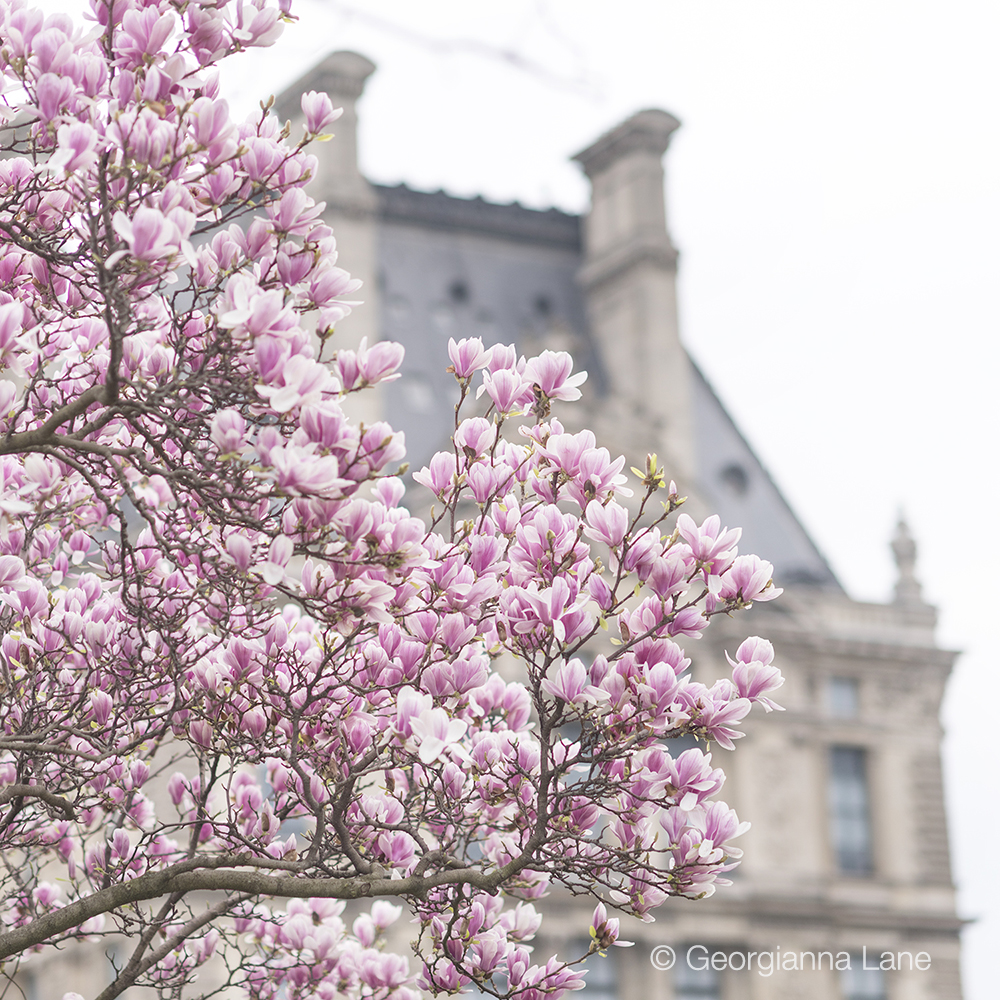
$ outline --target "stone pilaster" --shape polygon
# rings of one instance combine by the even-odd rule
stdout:
[[[667,229],[662,158],[679,121],[662,110],[645,110],[636,114],[575,156],[592,183],[592,205],[584,225],[584,260],[579,277],[585,296],[591,329],[606,376],[605,392],[599,404],[595,428],[612,453],[624,453],[638,466],[648,451],[656,452],[669,475],[689,490],[693,484],[694,464],[689,361],[679,339],[676,298],[676,252]]]

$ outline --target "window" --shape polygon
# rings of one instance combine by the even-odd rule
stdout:
[[[866,750],[861,748],[836,746],[831,748],[830,758],[829,805],[832,841],[838,869],[842,874],[865,875],[872,872],[872,860]]]
[[[731,493],[737,496],[745,496],[749,490],[750,484],[749,475],[744,467],[737,462],[733,462],[724,467],[719,473],[719,478]]]
[[[829,716],[842,719],[856,719],[859,713],[858,684],[856,678],[840,677],[830,677],[827,682],[826,695],[826,709]]]
[[[678,960],[675,966],[674,979],[675,1000],[721,1000],[721,985],[719,973],[711,968],[693,968],[685,959],[687,948],[677,949]]]
[[[675,760],[683,753],[690,749],[699,749],[706,752],[710,749],[705,741],[699,739],[692,734],[688,733],[680,736],[664,740],[662,745]]]
[[[850,968],[841,970],[840,977],[841,992],[844,1000],[887,1000],[887,996],[884,973],[879,969],[864,968],[863,955],[859,953],[852,953],[850,957]]]

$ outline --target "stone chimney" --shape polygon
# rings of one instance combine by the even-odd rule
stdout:
[[[662,159],[679,120],[661,110],[642,110],[575,156],[592,183],[591,210],[584,223],[584,263],[578,276],[585,295],[591,331],[608,381],[595,418],[599,435],[613,452],[625,453],[634,465],[642,465],[646,452],[656,452],[668,475],[689,491],[693,487],[694,461],[689,360],[679,340],[676,299],[676,252],[667,230]]]
[[[370,345],[379,340],[379,313],[377,271],[377,195],[358,166],[357,115],[356,105],[375,66],[369,59],[355,52],[339,51],[329,55],[276,98],[274,109],[280,120],[292,122],[291,140],[300,139],[303,118],[300,102],[301,94],[311,91],[327,92],[335,107],[344,107],[343,115],[332,125],[333,139],[312,144],[308,151],[318,159],[317,175],[307,188],[311,196],[327,205],[323,219],[333,227],[340,253],[338,263],[364,283],[355,297],[364,302],[337,325],[333,347],[355,349],[364,336]],[[344,407],[354,418],[369,424],[382,418],[382,392],[377,388],[348,397]]]
[[[338,51],[329,55],[276,98],[274,109],[280,120],[292,122],[292,139],[299,138],[302,119],[300,97],[304,92],[315,91],[328,93],[335,107],[343,107],[343,114],[333,126],[334,139],[328,142],[312,144],[309,151],[319,159],[319,174],[310,189],[316,200],[324,200],[339,214],[371,214],[376,206],[375,195],[367,181],[360,173],[358,165],[357,120],[356,102],[363,92],[367,79],[375,70],[375,65],[363,55],[348,51]]]

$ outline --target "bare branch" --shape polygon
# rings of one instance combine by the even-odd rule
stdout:
[[[15,799],[36,798],[57,809],[62,813],[65,819],[71,820],[76,818],[75,811],[71,803],[66,799],[49,791],[43,787],[37,785],[23,784],[15,784],[4,787],[0,794],[0,805],[5,804]]]
[[[220,891],[241,893],[249,897],[355,899],[378,897],[421,897],[432,888],[448,885],[469,885],[490,893],[528,862],[523,858],[488,874],[472,868],[444,871],[425,876],[394,879],[381,876],[362,876],[340,879],[270,876],[222,866],[233,864],[235,859],[198,857],[167,868],[150,872],[131,880],[114,884],[0,936],[0,961],[67,932],[96,916],[142,901],[158,898],[169,893],[179,893]]]

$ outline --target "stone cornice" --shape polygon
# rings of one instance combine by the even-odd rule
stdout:
[[[586,263],[579,271],[577,277],[580,284],[585,290],[590,291],[607,282],[611,281],[631,269],[645,263],[651,263],[658,267],[672,272],[677,269],[678,251],[670,242],[669,237],[664,234],[634,240],[599,257]]]
[[[301,116],[300,98],[303,93],[314,91],[329,93],[335,107],[339,99],[355,100],[362,94],[367,79],[375,69],[375,64],[364,56],[350,51],[338,51],[329,55],[278,96],[275,101],[274,110],[281,121],[293,119]]]
[[[934,647],[875,641],[810,633],[804,629],[772,627],[767,634],[775,643],[780,643],[786,647],[795,645],[812,652],[856,660],[893,661],[900,663],[928,665],[948,671],[961,652]]]
[[[782,897],[756,897],[745,901],[741,907],[745,916],[751,921],[764,920],[773,923],[809,923],[844,928],[887,929],[920,933],[934,933],[952,936],[958,934],[966,922],[952,913],[939,913],[846,905],[805,898]]]
[[[811,896],[755,895],[738,899],[697,901],[697,911],[668,904],[657,910],[657,921],[684,920],[690,917],[715,917],[719,915],[745,920],[750,924],[788,924],[835,928],[892,930],[911,933],[956,936],[968,922],[953,913],[844,904]]]
[[[369,219],[376,215],[378,210],[378,200],[376,195],[368,184],[362,179],[355,189],[347,192],[327,192],[317,189],[326,205],[324,213],[325,218],[347,217],[353,219]]]
[[[933,639],[933,609],[921,610],[918,615],[892,605],[867,604],[832,595],[822,598],[804,595],[791,590],[772,605],[761,605],[753,610],[753,628],[789,649],[796,647],[813,656],[817,654],[838,658],[865,659],[881,663],[920,664],[948,671],[961,651],[939,648]],[[715,632],[718,642],[727,642],[745,635],[748,625],[744,622],[721,620]]]
[[[393,186],[373,185],[379,201],[378,216],[384,222],[406,224],[443,231],[470,233],[503,238],[525,243],[561,248],[577,253],[581,252],[580,217],[552,208],[545,210],[532,209],[518,204],[495,204],[478,197],[469,199],[452,196],[443,191],[431,192],[416,191],[403,184]]]
[[[639,112],[601,137],[591,145],[571,158],[578,162],[589,177],[602,172],[617,160],[635,151],[649,152],[661,156],[666,151],[672,134],[680,125],[679,120],[667,112],[659,109],[648,109]]]

